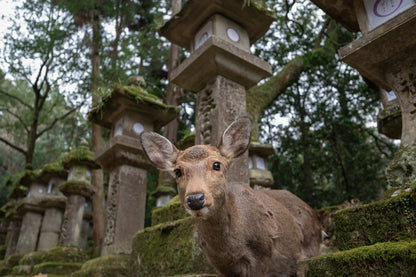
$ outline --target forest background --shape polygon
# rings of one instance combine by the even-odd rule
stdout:
[[[174,143],[193,131],[195,95],[168,83],[169,68],[173,68],[190,54],[172,45],[157,33],[157,29],[183,2],[176,0],[28,0],[12,2],[16,7],[12,14],[2,14],[2,20],[9,27],[2,33],[0,61],[0,207],[7,202],[8,191],[4,184],[6,177],[26,169],[40,169],[46,163],[54,162],[85,140],[89,142],[93,151],[108,139],[108,132],[90,124],[86,119],[86,112],[118,83],[125,85],[129,76],[140,75],[144,77],[147,91],[163,99],[165,103],[182,106],[180,118],[162,130]],[[376,117],[382,107],[377,88],[359,75],[356,71],[339,60],[337,49],[349,43],[359,35],[347,31],[307,0],[269,0],[260,2],[275,13],[276,19],[266,34],[251,47],[251,52],[270,63],[273,69],[273,76],[247,91],[248,113],[257,127],[259,141],[274,145],[277,154],[270,157],[269,166],[274,178],[273,188],[283,188],[292,191],[315,208],[339,204],[352,199],[368,202],[379,198],[386,185],[384,169],[392,158],[397,144],[378,133],[376,127]],[[106,176],[99,170],[94,177],[94,185],[98,190],[97,203],[101,203],[106,191]],[[157,172],[153,171],[149,174],[148,198],[148,210],[155,204],[150,194],[157,187]],[[98,216],[97,227],[103,220],[103,208],[96,204]],[[246,5],[255,4],[245,0]]]

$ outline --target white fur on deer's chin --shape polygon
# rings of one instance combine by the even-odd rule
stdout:
[[[208,218],[210,213],[209,212],[209,208],[210,207],[206,206],[201,209],[196,211],[186,208],[185,207],[186,212],[193,216],[197,218],[203,219],[207,219]]]

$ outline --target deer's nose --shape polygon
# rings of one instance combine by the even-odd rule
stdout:
[[[191,194],[186,197],[187,204],[190,209],[195,210],[199,210],[203,208],[205,203],[205,197],[203,193],[194,193],[196,194]]]

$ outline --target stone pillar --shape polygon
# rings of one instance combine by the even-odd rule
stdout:
[[[36,250],[44,209],[40,206],[40,202],[46,193],[47,187],[39,177],[41,175],[37,174],[32,180],[27,197],[23,199],[18,208],[18,212],[22,215],[22,224],[20,232],[18,241],[16,247],[16,252],[22,255]]]
[[[67,169],[69,169],[68,180],[65,182],[59,185],[59,189],[67,198],[61,231],[61,235],[60,242],[65,246],[69,246],[81,248],[83,240],[82,235],[84,211],[86,199],[92,196],[94,192],[94,188],[91,184],[91,170],[101,168],[93,159],[93,153],[88,150],[86,146],[82,146],[73,150],[63,160],[63,166]]]
[[[193,0],[186,2],[181,11],[161,28],[161,34],[168,38],[171,42],[190,50],[191,55],[170,74],[170,81],[187,90],[197,93],[196,114],[196,131],[195,144],[206,144],[217,145],[224,130],[230,123],[239,117],[246,116],[246,90],[255,85],[262,79],[271,75],[271,69],[270,65],[249,53],[250,45],[258,39],[267,31],[269,26],[274,19],[269,12],[255,5],[244,5],[244,1],[236,0],[225,1]],[[234,162],[229,171],[228,179],[232,182],[239,182],[249,184],[248,165],[248,152]]]
[[[175,107],[164,105],[159,99],[149,94],[140,85],[141,81],[138,86],[128,86],[124,87],[118,86],[112,91],[111,98],[105,101],[103,105],[91,111],[88,118],[95,123],[111,129],[111,140],[94,154],[96,159],[110,175],[107,203],[106,230],[101,255],[130,253],[133,236],[144,227],[147,177],[147,170],[151,167],[140,144],[140,134],[145,130],[151,131],[157,130],[177,116],[180,111]]]

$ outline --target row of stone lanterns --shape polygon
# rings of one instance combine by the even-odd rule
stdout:
[[[81,147],[72,151],[64,158],[62,163],[46,164],[40,172],[26,171],[21,175],[15,176],[5,183],[11,188],[10,201],[2,208],[6,213],[5,219],[8,225],[8,230],[6,238],[6,257],[16,253],[22,255],[34,251],[46,251],[60,244],[78,247],[86,249],[87,243],[87,236],[88,230],[82,230],[77,226],[85,226],[84,217],[85,198],[91,196],[93,192],[88,172],[93,168],[100,167],[93,159],[93,154],[85,147]]]

